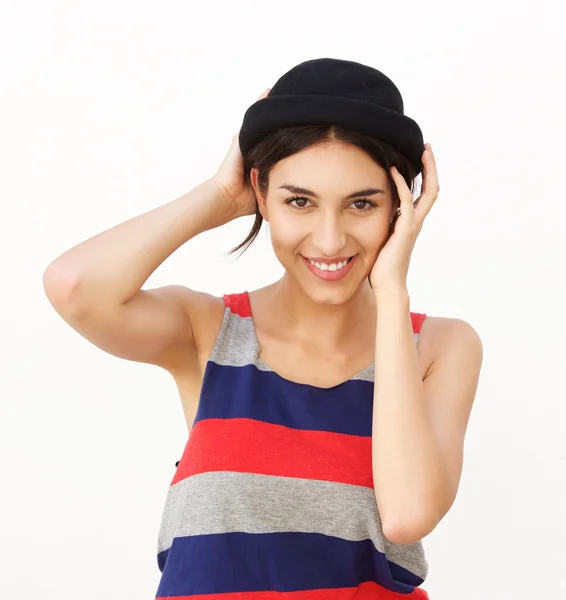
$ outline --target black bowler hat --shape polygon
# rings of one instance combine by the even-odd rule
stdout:
[[[337,124],[371,135],[388,143],[404,155],[415,168],[418,175],[422,170],[422,155],[424,151],[423,135],[417,123],[405,115],[402,97],[396,85],[385,75],[376,69],[353,61],[329,58],[320,58],[303,62],[291,69],[278,79],[271,89],[268,96],[257,101],[249,107],[245,113],[239,135],[240,150],[245,154],[266,135],[280,128],[296,125]]]

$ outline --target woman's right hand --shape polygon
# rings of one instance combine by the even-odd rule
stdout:
[[[254,215],[256,212],[257,200],[252,186],[246,182],[244,175],[244,170],[243,157],[239,145],[239,132],[233,137],[231,146],[221,165],[214,176],[211,179],[222,187],[225,193],[226,198],[228,202],[232,203],[234,210],[234,218],[249,215]],[[268,88],[258,97],[256,101],[266,97],[271,88]]]

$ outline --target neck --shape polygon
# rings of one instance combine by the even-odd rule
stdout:
[[[376,312],[376,297],[367,279],[348,297],[347,285],[343,287],[343,292],[339,286],[333,292],[331,285],[324,292],[324,284],[320,287],[322,291],[309,294],[286,274],[271,286],[269,304],[280,318],[279,327],[300,344],[306,347],[315,343],[317,347],[322,346],[329,349],[344,347],[366,335],[371,337],[375,335]]]

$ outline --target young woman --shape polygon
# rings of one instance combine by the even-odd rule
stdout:
[[[296,598],[417,599],[429,597],[421,586],[429,570],[422,542],[449,510],[456,496],[462,470],[464,438],[482,363],[482,344],[476,331],[464,321],[411,312],[406,279],[414,243],[440,191],[434,155],[415,122],[404,115],[400,93],[391,80],[375,69],[355,62],[324,58],[303,62],[284,75],[250,107],[218,172],[185,195],[101,233],[62,254],[46,270],[43,283],[50,302],[67,323],[100,348],[121,358],[158,365],[171,373],[177,383],[190,435],[167,494],[158,540],[158,565],[162,574],[156,597],[280,598],[293,591]],[[253,241],[264,220],[268,221],[274,252],[286,271],[281,279],[263,288],[215,296],[176,285],[142,291],[145,281],[177,248],[198,234],[247,214],[257,216],[249,237],[232,252]],[[423,184],[419,198],[413,203],[414,180],[422,172]]]

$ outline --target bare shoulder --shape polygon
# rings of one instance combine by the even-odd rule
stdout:
[[[203,333],[214,326],[214,315],[222,311],[223,299],[204,292],[192,289],[182,285],[169,285],[163,287],[144,291],[145,297],[154,297],[173,302],[182,312],[189,325],[191,343],[178,343],[172,344],[162,353],[158,364],[176,378],[195,380],[199,378]]]
[[[422,325],[421,331],[426,331],[426,334],[433,337],[446,340],[456,338],[481,344],[481,339],[478,333],[471,324],[462,319],[456,318],[441,317],[435,316],[427,316]]]
[[[176,301],[185,311],[193,327],[198,327],[202,320],[210,316],[224,311],[224,299],[205,292],[193,289],[180,285],[171,285],[163,288],[159,288],[160,293],[167,295]]]
[[[221,326],[225,309],[225,303],[223,298],[206,292],[185,288],[183,303],[192,327],[195,344],[199,358],[199,362],[202,367],[205,366]]]
[[[186,309],[191,317],[198,317],[220,310],[218,309],[224,310],[224,301],[222,297],[219,297],[206,292],[183,287],[183,295],[185,302]],[[179,288],[183,286],[175,286]]]
[[[469,323],[462,319],[436,316],[427,316],[421,327],[419,339],[419,347],[427,358],[428,371],[433,364],[440,359],[448,352],[452,352],[457,347],[477,358],[481,361],[483,354],[483,346],[481,338],[475,328]]]

